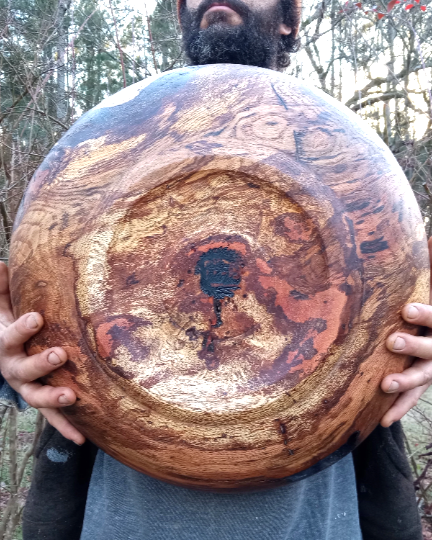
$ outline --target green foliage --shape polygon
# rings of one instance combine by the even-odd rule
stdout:
[[[150,23],[152,38],[155,50],[158,57],[158,68],[162,71],[172,68],[174,64],[178,64],[181,60],[181,48],[179,34],[179,26],[177,18],[176,4],[176,0],[159,0]],[[150,45],[150,53],[151,51],[151,43]]]

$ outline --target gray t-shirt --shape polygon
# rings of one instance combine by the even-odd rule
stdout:
[[[137,472],[99,451],[91,479],[81,540],[361,540],[354,469],[351,453],[330,467],[306,479],[274,489],[256,492],[223,494],[196,491],[167,484]]]

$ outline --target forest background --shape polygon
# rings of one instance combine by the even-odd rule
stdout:
[[[79,116],[122,88],[152,75],[185,65],[174,0],[0,0],[0,259],[6,261],[14,218],[23,193],[31,177],[50,149]],[[286,72],[319,88],[343,103],[372,126],[390,148],[410,181],[422,211],[429,236],[432,232],[432,100],[431,86],[432,66],[432,0],[374,0],[377,4],[339,0],[306,0],[300,33],[301,47]],[[20,518],[31,478],[34,450],[44,422],[34,410],[23,413],[0,406],[0,540],[21,539]],[[432,538],[432,403],[426,395],[407,421],[407,447],[414,473],[414,480],[424,524],[424,538]]]

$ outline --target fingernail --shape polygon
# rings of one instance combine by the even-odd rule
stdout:
[[[75,441],[73,441],[74,443],[75,444],[80,447],[85,443],[79,443]]]
[[[62,361],[58,355],[55,352],[51,352],[48,356],[48,360],[50,364],[55,365],[59,365]]]
[[[397,337],[394,343],[393,348],[395,350],[402,350],[404,349],[406,344],[405,339],[404,339],[401,337]]]
[[[419,313],[419,312],[418,308],[414,306],[410,306],[408,309],[407,313],[407,317],[413,319],[418,317]]]
[[[33,315],[29,315],[26,320],[26,326],[30,329],[35,329],[39,326],[36,317]]]
[[[65,396],[67,395],[62,395],[58,398],[58,402],[65,405],[70,404],[70,400]]]
[[[392,382],[386,391],[390,393],[395,392],[399,389],[399,383],[395,381],[392,381]]]

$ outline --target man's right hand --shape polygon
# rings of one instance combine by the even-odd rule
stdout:
[[[43,317],[38,313],[27,313],[15,321],[12,310],[9,289],[8,267],[0,261],[0,372],[13,389],[18,392],[29,405],[40,410],[50,424],[54,427],[66,438],[80,445],[85,442],[85,438],[66,418],[59,409],[74,404],[76,400],[76,396],[72,389],[65,387],[54,387],[42,384],[37,380],[60,367],[67,361],[67,354],[62,348],[56,347],[46,350],[41,353],[30,356],[26,354],[24,346],[25,342],[43,327]]]

